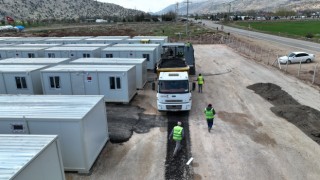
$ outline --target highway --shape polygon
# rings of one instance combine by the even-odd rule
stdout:
[[[306,51],[310,53],[316,53],[320,52],[320,44],[306,41],[288,38],[267,34],[256,32],[240,29],[235,28],[227,26],[224,26],[223,31],[225,32],[229,32],[232,34],[236,34],[244,36],[263,40],[268,41],[272,43],[276,43],[285,46],[294,48],[293,49],[293,50],[297,50]],[[202,23],[205,23],[206,26],[210,28],[216,29],[218,27],[220,31],[221,29],[221,24],[216,24],[215,22],[208,20],[202,20]]]

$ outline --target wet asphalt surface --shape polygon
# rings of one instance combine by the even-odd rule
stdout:
[[[190,135],[188,117],[189,117],[188,112],[171,112],[165,113],[160,116],[152,115],[148,115],[143,113],[144,109],[136,106],[125,105],[121,104],[107,104],[108,127],[110,139],[110,142],[115,143],[121,143],[125,142],[129,140],[133,134],[133,132],[140,133],[148,133],[151,128],[158,127],[167,127],[168,136],[178,121],[182,121],[182,126],[184,129],[184,138],[181,142],[182,147],[175,157],[173,157],[173,154],[175,146],[175,142],[172,140],[167,142],[167,149],[165,165],[165,180],[184,180],[193,179],[192,170],[191,165],[186,165],[187,161],[191,158],[191,150]]]

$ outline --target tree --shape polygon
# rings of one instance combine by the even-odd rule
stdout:
[[[171,11],[167,13],[162,15],[161,18],[162,16],[162,21],[172,21],[176,19],[176,13],[175,13],[172,11]]]

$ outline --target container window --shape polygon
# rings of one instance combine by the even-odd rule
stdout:
[[[60,77],[58,76],[51,76],[49,77],[50,83],[50,87],[55,89],[59,89],[60,87]]]
[[[106,58],[113,58],[113,54],[106,54]]]
[[[147,61],[150,61],[150,55],[148,54],[143,54],[143,58],[146,58]]]
[[[117,77],[116,79],[117,89],[121,89],[121,81],[120,77]]]
[[[55,54],[53,53],[48,53],[48,57],[51,58],[55,58]]]
[[[83,56],[83,58],[90,58],[90,54],[84,53]]]
[[[25,77],[15,77],[16,85],[17,89],[27,89],[27,86]]]
[[[109,77],[110,89],[115,89],[115,77]]]
[[[33,53],[28,53],[28,58],[35,58],[35,54]]]

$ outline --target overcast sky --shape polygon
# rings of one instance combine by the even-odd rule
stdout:
[[[179,3],[183,1],[184,0],[99,0],[97,1],[111,3],[119,5],[125,8],[127,8],[145,11],[146,12],[157,12],[163,9],[172,4],[179,2]]]

